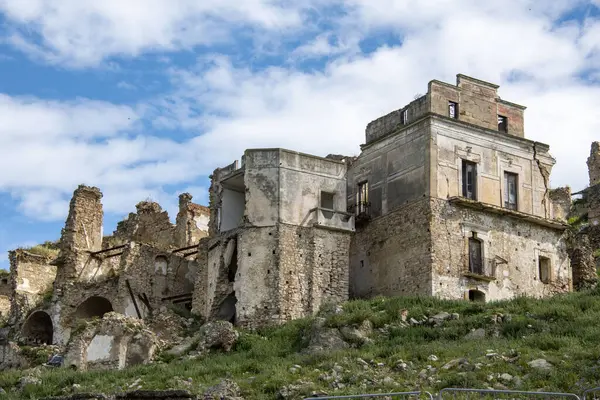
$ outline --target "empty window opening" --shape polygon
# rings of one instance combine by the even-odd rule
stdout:
[[[402,122],[404,125],[408,124],[409,119],[408,118],[408,109],[405,109],[402,113]]]
[[[508,132],[508,126],[507,117],[505,116],[498,115],[498,120],[497,118],[498,126],[498,131],[506,133]]]
[[[455,102],[449,101],[448,104],[448,114],[450,118],[457,119],[458,117],[458,104]]]
[[[358,184],[357,197],[357,214],[364,214],[368,213],[369,195],[369,188],[368,181],[365,181]]]
[[[505,181],[504,190],[504,207],[513,210],[517,210],[517,203],[518,195],[517,191],[518,177],[516,173],[504,172],[504,183]]]
[[[220,231],[223,232],[236,228],[241,224],[244,213],[245,203],[245,192],[224,188],[222,194],[222,200],[220,220]]]
[[[230,283],[235,281],[235,277],[237,273],[238,267],[238,258],[237,241],[235,241],[236,243],[234,248],[230,259],[228,265],[228,282],[231,282]]]
[[[463,159],[462,164],[462,193],[463,197],[474,200],[478,199],[477,198],[477,164]]]
[[[550,281],[551,265],[550,258],[542,256],[539,256],[538,261],[538,272],[540,281],[545,284],[549,283]]]
[[[473,233],[473,237],[470,237],[468,242],[469,248],[469,271],[474,274],[483,275],[484,273],[483,268],[483,264],[482,243],[477,237],[476,233]]]
[[[469,298],[470,301],[479,302],[485,302],[485,293],[482,292],[478,290],[469,290],[468,294]]]
[[[96,317],[101,318],[107,313],[114,311],[111,302],[107,299],[103,297],[98,296],[94,296],[89,298],[80,304],[77,308],[75,312],[75,319],[91,319]]]
[[[329,210],[334,210],[334,193],[327,192],[321,191],[321,197],[320,206],[322,209]],[[325,217],[326,218],[331,219],[333,216],[333,212],[329,211],[322,211],[322,212]]]
[[[155,259],[155,264],[154,262],[155,268],[155,273],[158,274],[163,275],[167,275],[168,261],[166,257],[164,256],[157,256]]]
[[[45,344],[49,345],[52,344],[53,338],[53,324],[49,315],[43,311],[36,311],[30,315],[24,324],[22,330],[23,341],[28,345],[38,345]]]
[[[236,307],[237,299],[234,291],[225,298],[221,303],[218,310],[216,317],[217,320],[224,320],[229,322],[235,325],[236,319]]]

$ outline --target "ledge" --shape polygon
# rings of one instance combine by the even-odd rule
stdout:
[[[538,225],[557,230],[561,230],[563,231],[567,229],[569,225],[556,220],[552,220],[521,212],[507,209],[497,206],[460,197],[452,197],[448,199],[449,203],[481,211],[484,211],[496,214],[502,216],[506,216],[517,219],[526,221]]]
[[[488,282],[495,281],[496,279],[496,277],[489,276],[477,274],[469,272],[465,272],[467,273],[463,273],[463,276],[468,278],[486,281]]]

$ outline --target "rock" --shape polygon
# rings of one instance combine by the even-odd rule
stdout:
[[[182,356],[192,350],[195,344],[199,343],[200,339],[200,335],[199,334],[192,337],[188,337],[184,339],[181,343],[173,347],[164,353],[174,356],[178,357]]]
[[[505,382],[509,382],[513,381],[513,376],[507,373],[503,373],[499,376],[500,380],[501,380]]]
[[[451,318],[451,314],[450,314],[446,312],[441,312],[430,318],[429,317],[429,322],[433,324],[434,326],[438,326],[442,324],[447,320]]]
[[[277,399],[279,400],[296,399],[301,398],[310,393],[314,386],[313,382],[300,381],[293,384],[287,385],[280,389],[277,395]]]
[[[395,383],[394,379],[388,376],[383,379],[383,384],[386,385],[390,386],[395,384]]]
[[[430,355],[428,358],[429,361],[438,361],[438,357],[435,355]]]
[[[212,321],[205,324],[200,328],[199,337],[200,339],[198,343],[197,350],[204,351],[211,349],[220,348],[227,352],[231,351],[231,350],[239,338],[239,333],[236,331],[231,323],[226,321]]]
[[[542,370],[549,370],[553,368],[553,365],[546,360],[544,359],[538,359],[528,362],[528,365],[532,368]]]
[[[0,388],[0,396],[2,394],[6,394],[6,391],[2,388]]]
[[[10,328],[6,327],[2,327],[4,328],[0,328],[0,345],[7,345],[8,343],[8,337],[10,330]]]
[[[239,386],[234,382],[230,380],[226,379],[218,384],[207,389],[204,393],[202,397],[203,400],[242,400]]]
[[[395,369],[399,371],[405,371],[409,368],[407,364],[401,360],[398,362],[397,362],[394,368]]]
[[[334,328],[325,327],[325,318],[316,318],[311,328],[310,339],[308,347],[303,351],[307,353],[314,353],[324,351],[336,350],[348,348],[349,344],[343,340],[342,336],[339,330]]]
[[[444,370],[448,370],[455,367],[459,365],[464,365],[468,364],[468,361],[466,359],[462,358],[458,359],[454,359],[450,361],[443,366],[441,368]]]
[[[479,339],[483,338],[486,336],[486,332],[485,329],[481,328],[473,330],[467,334],[467,335],[463,338],[468,340]]]
[[[369,320],[365,320],[360,326],[359,328],[353,327],[344,327],[340,328],[340,332],[345,340],[349,342],[361,345],[371,342],[371,340],[368,336],[372,334],[373,327]]]
[[[25,386],[30,385],[38,385],[42,383],[42,382],[39,378],[31,376],[25,376],[21,378],[20,378],[17,384],[17,387],[22,390]]]

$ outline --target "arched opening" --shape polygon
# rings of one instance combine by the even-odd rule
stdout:
[[[481,302],[485,302],[485,293],[482,292],[478,290],[469,290],[468,294],[469,298],[470,301]]]
[[[155,264],[154,262],[155,268],[155,273],[158,274],[163,275],[167,275],[168,263],[168,259],[164,256],[157,256],[155,259]]]
[[[236,307],[237,299],[234,292],[233,292],[221,302],[216,318],[216,319],[220,320],[224,320],[235,324],[236,318]]]
[[[98,296],[94,296],[89,298],[80,304],[77,308],[75,312],[75,319],[90,319],[96,317],[102,318],[106,313],[114,311],[112,305],[110,301],[103,297]]]
[[[22,328],[22,333],[23,341],[28,345],[52,344],[53,338],[53,324],[49,314],[43,311],[34,311],[27,319]]]

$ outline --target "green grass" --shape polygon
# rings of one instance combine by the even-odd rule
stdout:
[[[297,398],[307,395],[313,390],[324,391],[332,395],[423,389],[435,392],[444,387],[466,387],[483,388],[497,385],[497,379],[488,380],[490,375],[505,373],[519,377],[523,383],[518,388],[514,382],[503,383],[510,389],[580,392],[587,387],[600,386],[600,290],[593,290],[541,300],[526,298],[486,304],[457,301],[444,301],[432,298],[380,298],[354,301],[344,304],[342,314],[322,313],[330,327],[358,324],[368,318],[374,325],[373,342],[362,347],[318,354],[307,354],[299,352],[307,345],[311,319],[293,321],[282,326],[262,329],[255,332],[243,331],[239,341],[231,353],[214,352],[204,358],[175,361],[162,356],[171,363],[159,363],[116,371],[79,372],[66,369],[43,370],[41,377],[43,384],[28,387],[18,395],[9,391],[25,372],[19,371],[6,371],[0,374],[0,386],[8,391],[7,399],[29,399],[61,394],[62,389],[79,383],[82,391],[111,393],[120,391],[139,378],[144,389],[187,389],[198,394],[227,376],[241,385],[245,399],[275,399],[279,390],[284,386],[302,381],[307,382]],[[448,321],[439,327],[426,326],[400,327],[400,313],[407,308],[410,317],[418,319],[443,311],[460,313],[460,319]],[[342,389],[335,389],[326,381],[319,378],[325,373],[330,375],[335,364],[341,365],[340,381],[346,386]],[[532,370],[527,362],[542,357],[556,366],[548,372]],[[470,366],[463,370],[456,368],[445,370],[440,368],[452,359],[467,358]],[[464,339],[465,334],[476,328],[486,328],[487,337],[479,340]],[[418,374],[429,365],[437,369],[432,380],[422,380]],[[406,371],[398,371],[394,367],[400,360],[413,365]],[[357,361],[359,357],[368,362],[384,364],[366,369]],[[509,316],[502,323],[492,324],[491,317],[498,314]],[[381,383],[385,377],[391,377],[398,385],[385,385]],[[428,361],[429,355],[437,355],[437,361]],[[289,369],[300,364],[301,370],[294,372]],[[487,352],[497,353],[498,357],[486,357]],[[192,377],[191,387],[183,382]]]
[[[57,257],[60,249],[59,248],[58,242],[46,241],[44,243],[29,247],[24,248],[27,252],[38,255],[48,258],[53,258]]]

